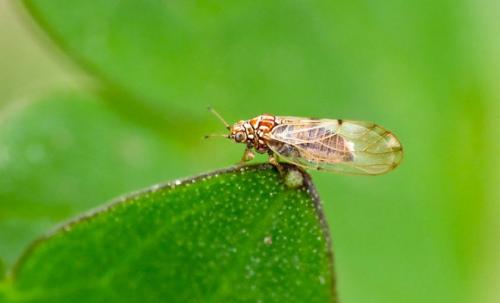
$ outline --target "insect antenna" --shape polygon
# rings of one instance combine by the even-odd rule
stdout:
[[[204,138],[205,139],[207,139],[215,137],[221,137],[228,138],[229,140],[230,136],[226,134],[207,134],[209,135],[205,135]]]
[[[223,123],[227,130],[228,129],[229,131],[230,127],[230,126],[226,121],[216,110],[211,107],[206,108],[213,114]]]

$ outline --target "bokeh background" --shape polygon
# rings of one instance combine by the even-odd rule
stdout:
[[[395,172],[379,177],[355,177],[312,172],[325,206],[333,237],[340,302],[500,302],[500,281],[500,133],[498,125],[500,114],[500,2],[492,0],[386,1],[153,1],[29,1],[31,14],[17,1],[0,0],[0,263],[8,269],[29,242],[54,225],[121,194],[161,182],[232,165],[239,159],[244,148],[223,139],[202,140],[205,133],[223,133],[226,129],[205,110],[210,104],[231,122],[264,113],[366,120],[378,122],[398,135],[405,147],[405,160]]]

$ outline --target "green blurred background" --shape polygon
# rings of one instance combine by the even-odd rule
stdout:
[[[239,159],[244,148],[221,139],[202,140],[204,133],[225,132],[221,124],[205,110],[211,104],[231,122],[267,112],[272,114],[367,120],[379,123],[397,134],[405,147],[405,160],[395,172],[379,177],[355,177],[311,172],[323,200],[333,237],[339,297],[343,303],[370,302],[500,302],[500,187],[500,133],[497,124],[500,113],[500,2],[492,0],[428,1],[251,1],[178,1],[108,1],[100,3],[81,1],[27,1],[38,22],[16,1],[0,0],[0,260],[9,268],[29,242],[55,224],[94,207],[118,195],[156,183],[232,165]]]

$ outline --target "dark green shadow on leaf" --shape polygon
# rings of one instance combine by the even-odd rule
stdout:
[[[12,302],[279,302],[336,302],[334,287],[333,263],[329,230],[324,219],[319,198],[309,176],[304,174],[304,185],[297,188],[289,188],[271,165],[262,164],[244,167],[235,167],[157,186],[120,198],[104,207],[63,225],[50,234],[35,242],[16,265],[9,279],[0,290]]]

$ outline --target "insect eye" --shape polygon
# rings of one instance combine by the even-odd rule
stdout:
[[[246,138],[246,134],[242,132],[237,132],[239,133],[236,133],[235,137],[235,141],[239,142],[243,142]]]

